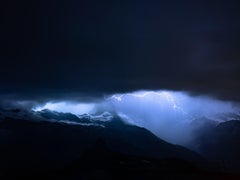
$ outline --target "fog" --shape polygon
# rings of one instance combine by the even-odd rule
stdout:
[[[239,110],[238,106],[230,102],[222,101],[205,96],[191,96],[183,92],[161,91],[139,91],[137,92],[122,94],[116,94],[110,97],[109,100],[117,114],[120,116],[126,121],[146,128],[161,138],[169,142],[176,144],[187,145],[191,142],[195,135],[196,124],[202,124],[198,121],[205,121],[201,123],[209,123],[205,120],[220,122],[225,120],[220,118],[222,114],[226,115],[231,113],[239,114]]]
[[[234,114],[239,115],[239,106],[231,102],[218,100],[207,96],[192,96],[184,92],[164,91],[139,91],[135,92],[122,94],[115,94],[107,96],[100,101],[92,101],[87,103],[63,101],[59,102],[48,102],[44,104],[36,106],[32,110],[37,111],[44,109],[47,109],[60,112],[69,112],[77,115],[86,114],[96,115],[107,111],[111,113],[116,114],[122,118],[125,122],[146,128],[159,137],[171,143],[183,145],[188,145],[196,135],[196,124],[202,124],[198,121],[205,121],[201,123],[215,122],[217,124],[218,122],[225,121],[224,117],[228,116],[228,114]]]
[[[93,113],[93,110],[95,105],[92,103],[85,103],[61,102],[48,102],[42,106],[37,106],[32,109],[35,111],[40,111],[44,109],[47,109],[59,112],[68,113],[76,114],[79,115],[87,113]]]

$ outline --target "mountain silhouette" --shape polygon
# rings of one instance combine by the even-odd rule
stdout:
[[[171,144],[159,138],[144,128],[129,124],[123,121],[120,117],[107,113],[93,117],[90,115],[76,116],[69,113],[59,113],[46,110],[30,115],[25,115],[20,111],[8,111],[7,115],[1,116],[0,125],[0,146],[1,150],[0,157],[0,176],[5,177],[37,177],[41,178],[50,177],[73,177],[102,179],[120,179],[126,177],[147,179],[174,176],[178,177],[182,174],[188,178],[189,173],[196,177],[202,177],[202,178],[215,176],[215,174],[209,174],[205,171],[209,162],[197,153],[181,146]],[[15,112],[22,115],[16,115],[17,118],[13,118]],[[68,122],[74,122],[78,124],[72,124]],[[20,118],[22,116],[26,118]]]

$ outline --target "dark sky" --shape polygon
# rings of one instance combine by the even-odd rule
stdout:
[[[106,1],[94,0],[77,1],[71,0],[28,0],[24,1],[10,0],[1,4],[1,14],[0,43],[1,47],[0,68],[0,93],[32,98],[37,97],[63,94],[67,97],[71,94],[101,94],[130,91],[140,89],[161,89],[184,90],[194,93],[209,94],[226,99],[240,101],[240,2],[231,0],[201,1],[196,0],[192,1],[167,0],[163,1],[137,0]]]

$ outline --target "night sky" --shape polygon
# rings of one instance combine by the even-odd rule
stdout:
[[[82,95],[97,96],[110,93],[123,92],[145,89],[157,90],[163,89],[187,91],[196,94],[209,94],[218,98],[236,101],[240,101],[240,10],[240,1],[225,0],[191,1],[168,0],[162,1],[144,1],[132,0],[110,1],[88,0],[82,1],[66,0],[28,0],[22,1],[10,0],[1,3],[0,54],[0,89],[1,97],[14,96],[22,98],[65,97]]]

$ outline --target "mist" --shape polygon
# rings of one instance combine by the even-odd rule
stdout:
[[[59,112],[68,112],[76,115],[89,114],[97,116],[102,113],[107,112],[117,115],[127,123],[146,128],[162,139],[174,144],[189,146],[193,139],[197,136],[199,132],[205,130],[200,128],[204,127],[203,125],[208,123],[217,124],[223,121],[230,120],[225,118],[225,115],[232,114],[240,116],[240,105],[229,101],[223,101],[207,96],[192,96],[185,92],[167,91],[162,90],[160,91],[138,91],[129,93],[106,95],[100,102],[98,98],[95,102],[92,98],[90,102],[53,101],[50,101],[33,107],[32,110],[39,111],[46,109]]]
[[[223,115],[229,114],[233,114],[239,115],[239,106],[231,102],[217,100],[207,96],[191,96],[184,92],[162,91],[139,91],[137,92],[122,94],[116,94],[110,97],[109,100],[115,112],[127,122],[146,128],[162,139],[172,143],[188,146],[197,135],[204,124],[213,122],[216,124],[225,120]]]

